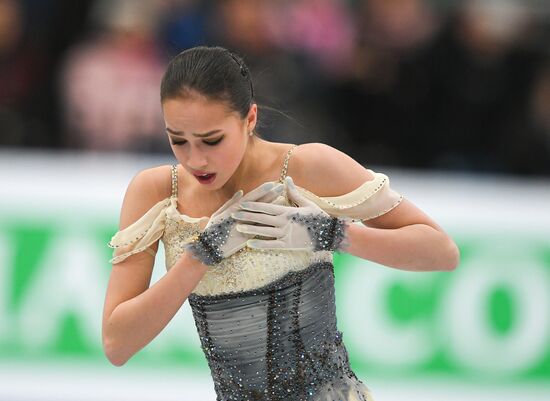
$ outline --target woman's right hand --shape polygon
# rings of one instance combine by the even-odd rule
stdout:
[[[224,259],[246,246],[247,241],[254,236],[240,232],[235,229],[236,220],[230,215],[239,210],[239,201],[256,201],[269,203],[276,199],[283,191],[284,187],[283,183],[269,182],[261,185],[243,196],[243,191],[240,190],[234,194],[232,198],[219,208],[210,218],[203,231],[192,239],[185,247],[192,255],[206,265],[216,265]]]

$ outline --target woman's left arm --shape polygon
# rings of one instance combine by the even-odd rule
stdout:
[[[373,219],[363,221],[363,224],[349,224],[346,233],[346,241],[348,245],[344,251],[353,255],[385,265],[403,270],[416,271],[450,271],[455,269],[459,263],[460,255],[458,247],[449,235],[428,216],[405,197],[399,205],[385,214]]]
[[[459,249],[450,236],[431,218],[407,199],[403,198],[399,205],[382,215],[365,221],[361,224],[349,224],[347,231],[347,247],[344,251],[364,259],[399,269],[413,271],[451,271],[457,267],[460,257]],[[297,184],[320,196],[333,196],[349,192],[358,187],[365,182],[374,178],[371,172],[346,154],[325,144],[311,143],[297,147],[289,167],[289,173]]]

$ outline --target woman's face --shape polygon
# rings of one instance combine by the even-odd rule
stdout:
[[[247,117],[243,120],[237,112],[232,112],[223,102],[209,100],[201,96],[183,99],[179,98],[165,100],[162,105],[167,134],[173,151],[178,161],[205,189],[212,190],[221,188],[229,179],[237,169],[244,155],[249,138],[248,132],[254,129],[256,121],[256,114],[257,106],[253,104]]]

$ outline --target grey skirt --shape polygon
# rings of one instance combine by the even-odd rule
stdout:
[[[210,369],[218,401],[374,401],[369,389],[354,373],[349,364],[348,354],[343,341],[343,333],[337,329],[333,265],[329,262],[317,262],[300,271],[288,273],[279,279],[263,287],[247,291],[210,296],[191,294],[188,299],[192,310],[202,347]]]

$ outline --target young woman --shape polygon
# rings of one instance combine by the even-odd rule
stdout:
[[[147,344],[165,327],[185,301],[189,300],[205,355],[210,367],[218,400],[373,400],[370,390],[350,369],[348,355],[336,323],[332,251],[341,251],[394,268],[416,271],[455,269],[460,256],[454,241],[434,221],[389,186],[388,176],[367,169],[345,154],[329,146],[318,143],[297,145],[264,141],[255,132],[258,112],[249,71],[240,57],[221,47],[199,47],[186,50],[171,60],[161,84],[161,99],[167,134],[178,164],[151,168],[138,173],[129,184],[122,206],[119,230],[108,244],[114,248],[113,266],[105,300],[102,332],[105,355],[118,367]],[[167,273],[149,288],[159,238],[165,247]]]

